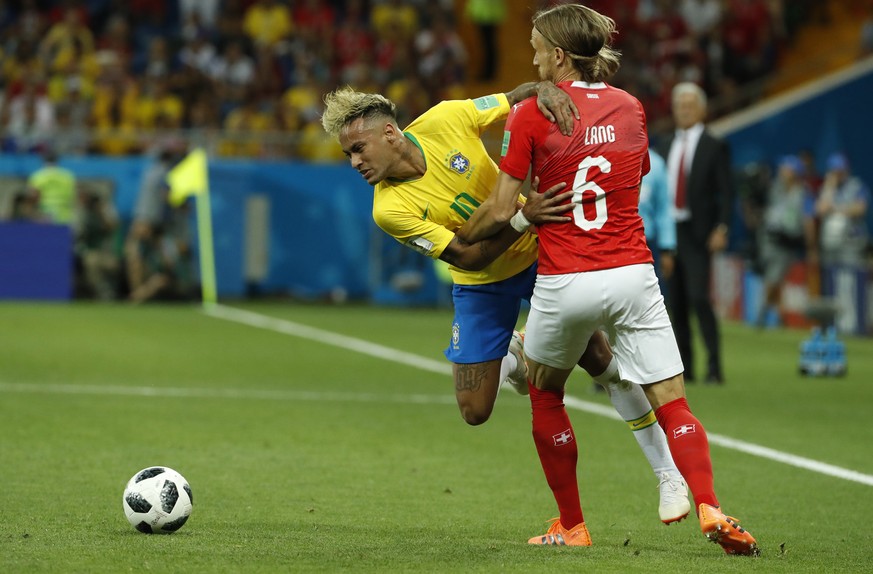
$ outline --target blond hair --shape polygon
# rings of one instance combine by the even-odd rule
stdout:
[[[383,117],[396,123],[396,105],[382,95],[358,92],[350,87],[346,86],[328,94],[324,97],[325,109],[321,119],[324,130],[333,137],[338,137],[343,128],[360,118],[370,119],[376,117]]]
[[[581,74],[583,80],[592,83],[604,81],[617,72],[620,66],[620,52],[611,47],[612,37],[616,31],[614,20],[588,7],[577,4],[566,4],[537,12],[532,19],[534,27],[550,45],[561,48],[571,60],[574,66]]]

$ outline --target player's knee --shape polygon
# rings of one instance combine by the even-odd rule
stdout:
[[[492,411],[492,406],[470,405],[459,404],[459,406],[462,417],[467,424],[471,426],[477,426],[483,424],[490,418]]]
[[[595,376],[605,371],[612,359],[613,355],[609,346],[605,339],[601,337],[597,339],[593,337],[580,359],[578,364],[590,374]]]

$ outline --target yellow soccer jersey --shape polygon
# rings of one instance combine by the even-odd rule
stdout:
[[[410,180],[383,180],[374,187],[373,220],[387,233],[402,243],[436,260],[472,213],[490,194],[496,186],[498,166],[492,161],[480,139],[481,132],[491,123],[505,119],[510,109],[504,93],[471,100],[446,101],[437,105],[412,122],[404,131],[404,135],[422,150],[426,163],[426,172],[421,178]],[[537,247],[534,237],[527,233],[482,271],[466,271],[450,265],[450,272],[455,283],[467,285],[488,284],[508,278],[524,270],[537,259]]]

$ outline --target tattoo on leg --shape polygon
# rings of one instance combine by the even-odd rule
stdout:
[[[467,364],[457,365],[456,378],[455,377],[456,391],[466,391],[475,392],[480,390],[486,378],[487,372],[487,363],[478,363],[476,364]]]

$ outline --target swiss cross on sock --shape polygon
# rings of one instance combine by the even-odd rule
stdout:
[[[677,427],[673,430],[673,438],[678,438],[685,435],[696,432],[696,424],[685,424]]]
[[[556,434],[552,436],[555,446],[562,446],[568,444],[573,441],[573,437],[572,430],[568,428],[560,433]]]

